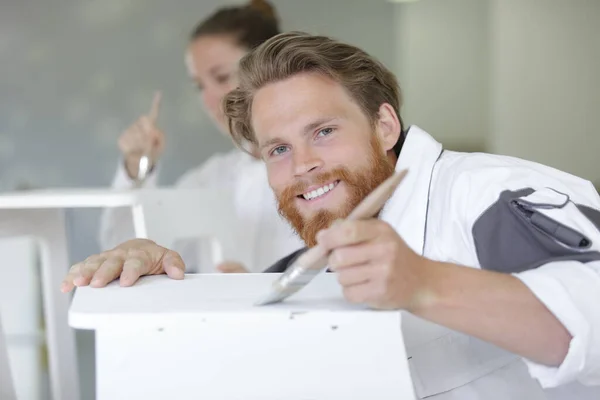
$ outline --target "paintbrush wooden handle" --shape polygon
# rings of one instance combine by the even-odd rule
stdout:
[[[394,174],[377,187],[367,196],[357,206],[349,215],[346,219],[351,220],[367,219],[374,216],[381,210],[385,203],[391,196],[400,183],[407,174],[407,170],[403,170]]]

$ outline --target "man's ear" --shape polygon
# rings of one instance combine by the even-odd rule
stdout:
[[[391,150],[395,145],[399,139],[402,128],[397,114],[392,106],[387,103],[383,103],[379,109],[379,115],[376,124],[376,131],[379,137],[380,142],[385,152]]]

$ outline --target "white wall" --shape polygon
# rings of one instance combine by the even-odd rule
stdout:
[[[489,2],[485,0],[424,0],[396,6],[396,33],[400,48],[397,57],[398,74],[405,99],[403,116],[405,123],[418,125],[432,133],[446,146],[462,148],[478,148],[484,145],[489,129],[489,39],[488,34]]]
[[[494,151],[526,158],[548,164],[600,183],[600,47],[600,0],[493,0],[492,7],[494,22],[492,29],[492,128],[490,145]]]
[[[396,36],[399,42],[397,57],[398,74],[405,93],[405,117],[408,122],[422,126],[447,146],[469,150],[487,145],[486,151],[516,156],[544,163],[600,183],[600,164],[597,160],[600,150],[600,0],[422,0],[416,3],[396,5]]]

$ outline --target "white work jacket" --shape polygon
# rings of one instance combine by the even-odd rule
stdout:
[[[512,274],[520,279],[563,324],[573,337],[565,361],[556,368],[539,365],[476,339],[425,321],[407,313],[403,313],[403,330],[412,376],[418,397],[440,400],[600,400],[600,269],[600,197],[590,182],[546,166],[514,158],[484,154],[470,154],[447,151],[426,132],[413,126],[409,130],[395,170],[409,169],[409,173],[383,209],[380,217],[391,225],[414,251],[430,259]]]
[[[409,365],[416,393],[420,399],[451,400],[599,400],[600,395],[600,197],[590,182],[542,165],[510,157],[444,151],[440,143],[414,125],[409,130],[396,165],[396,171],[408,169],[409,173],[381,211],[380,218],[390,224],[414,251],[430,259],[511,274],[520,279],[563,324],[572,336],[569,351],[561,366],[554,368],[540,365],[477,339],[440,326],[403,311],[402,328]],[[265,272],[284,272],[305,249],[302,249],[279,260]]]
[[[189,171],[178,180],[174,187],[182,189],[207,188],[223,188],[230,189],[234,196],[234,204],[238,218],[243,225],[243,239],[252,242],[248,247],[249,252],[240,255],[241,259],[229,260],[241,263],[252,272],[260,272],[277,260],[289,253],[302,247],[303,243],[283,218],[278,214],[275,198],[269,186],[264,163],[239,150],[235,149],[227,153],[213,156],[202,165]],[[101,218],[100,239],[102,250],[110,249],[125,241],[135,238],[132,215],[129,207],[109,208],[104,210]],[[209,257],[197,260],[198,248],[202,251],[209,248],[208,243],[200,241],[183,241],[175,246],[173,250],[178,251],[184,260],[189,271],[195,271],[198,263],[207,261]],[[128,176],[123,166],[119,165],[111,187],[122,190],[132,188],[134,183]],[[153,171],[144,184],[144,188],[157,188],[157,171]]]

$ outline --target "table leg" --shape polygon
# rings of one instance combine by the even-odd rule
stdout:
[[[80,399],[79,383],[74,330],[68,326],[68,312],[71,296],[60,293],[60,284],[69,267],[64,216],[64,211],[60,209],[33,209],[29,210],[0,210],[0,236],[32,236],[39,240],[40,245],[43,301],[50,369],[50,376],[53,400],[76,400]]]
[[[16,395],[10,371],[10,368],[7,351],[6,341],[4,337],[1,320],[1,315],[0,317],[0,398],[7,400],[16,400]]]

